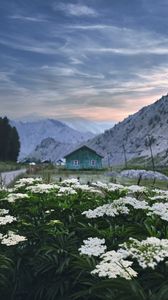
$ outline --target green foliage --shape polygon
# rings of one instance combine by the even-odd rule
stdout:
[[[78,189],[76,194],[66,195],[66,192],[60,196],[54,189],[47,193],[38,193],[28,192],[25,187],[20,187],[16,192],[29,194],[29,198],[18,199],[10,203],[4,199],[8,196],[9,191],[0,191],[0,209],[8,209],[10,214],[18,219],[10,224],[0,226],[0,233],[5,234],[10,230],[25,236],[27,240],[12,246],[7,246],[0,243],[0,292],[4,300],[96,300],[100,299],[105,300],[166,300],[168,291],[168,265],[164,262],[159,263],[155,270],[149,269],[142,269],[134,260],[134,265],[138,273],[138,277],[132,280],[128,280],[121,278],[100,278],[90,273],[98,262],[98,258],[80,255],[78,250],[85,239],[92,237],[105,238],[108,250],[117,250],[119,245],[127,241],[131,237],[142,240],[149,236],[168,239],[168,226],[166,221],[162,220],[157,216],[148,216],[144,210],[136,210],[131,207],[128,215],[121,214],[114,217],[107,216],[94,219],[88,219],[82,214],[85,210],[92,209],[107,203],[111,203],[115,200],[126,195],[126,189],[114,191],[109,191],[102,188],[99,189],[100,193],[93,193],[89,191]],[[146,201],[150,202],[149,196],[154,196],[152,191],[143,194]],[[136,197],[141,200],[142,194],[137,193]]]

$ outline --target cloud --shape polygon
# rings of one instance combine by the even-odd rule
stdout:
[[[70,57],[71,63],[72,64],[76,65],[81,64],[83,64],[83,61],[79,59],[74,57]]]
[[[90,52],[102,54],[112,54],[130,56],[147,54],[164,55],[168,55],[168,38],[164,34],[160,34],[147,30],[132,29],[128,28],[110,25],[103,24],[85,25],[73,25],[69,26],[70,29],[76,31],[83,32],[87,31],[87,40],[85,36],[81,41],[80,46],[85,52]],[[89,41],[89,36],[91,38]]]
[[[161,31],[157,30],[162,20],[152,29],[151,19],[146,23],[137,24],[137,19],[143,21],[145,17],[136,13],[121,20],[119,11],[112,9],[118,2],[107,5],[105,0],[93,1],[80,1],[76,4],[72,1],[56,1],[52,10],[51,5],[44,0],[31,2],[25,0],[23,5],[19,5],[15,10],[7,10],[9,15],[2,17],[3,25],[0,35],[1,66],[0,79],[0,93],[1,113],[8,113],[14,116],[20,116],[25,112],[32,114],[37,111],[44,116],[60,117],[64,115],[78,117],[82,115],[91,119],[112,120],[119,120],[136,111],[144,105],[151,103],[159,96],[167,93],[168,71],[168,63],[167,59],[168,49],[167,27]],[[90,6],[96,2],[96,10]],[[101,15],[101,19],[94,18]]]
[[[25,22],[23,21],[32,22],[48,22],[48,20],[42,17],[37,16],[37,17],[28,16],[20,15],[12,15],[8,17],[10,18],[9,19],[17,20],[21,21]]]
[[[49,55],[55,55],[58,51],[62,51],[63,49],[66,45],[66,41],[62,40],[58,40],[54,42],[49,40],[44,43],[43,40],[38,40],[32,37],[31,38],[27,37],[19,36],[20,35],[11,37],[10,36],[0,37],[0,44],[3,45],[7,46],[11,48],[26,51],[31,52],[44,54]]]
[[[54,4],[54,9],[57,10],[63,11],[65,14],[74,16],[78,17],[85,16],[95,17],[99,15],[98,14],[94,9],[90,7],[85,5],[69,3],[70,4],[60,3],[58,4]]]

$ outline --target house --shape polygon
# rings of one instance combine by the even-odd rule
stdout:
[[[97,153],[96,151],[85,145],[82,146],[72,151],[65,156],[66,161],[66,165],[67,169],[101,169],[102,167],[102,160],[103,156],[102,155]]]

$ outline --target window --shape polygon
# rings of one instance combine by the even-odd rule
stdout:
[[[74,160],[73,163],[74,166],[78,166],[79,165],[79,161],[78,160]]]
[[[96,165],[96,161],[95,160],[91,160],[91,166],[95,166]]]

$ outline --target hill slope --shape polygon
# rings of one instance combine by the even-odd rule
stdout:
[[[35,149],[35,150],[28,155],[27,159],[29,159],[32,161],[43,161],[48,160],[55,163],[58,160],[64,157],[64,155],[68,152],[73,148],[73,144],[63,143],[56,141],[52,138],[47,138],[43,140],[42,141]]]
[[[152,104],[141,109],[141,110],[125,119],[125,120],[119,123],[109,130],[106,130],[104,134],[101,134],[89,141],[88,145],[99,151],[104,152],[106,160],[111,165],[123,164],[125,160],[124,152],[127,160],[140,157],[150,157],[150,150],[149,143],[151,143],[151,147],[154,155],[162,164],[168,164],[168,95],[161,98],[161,99]]]

